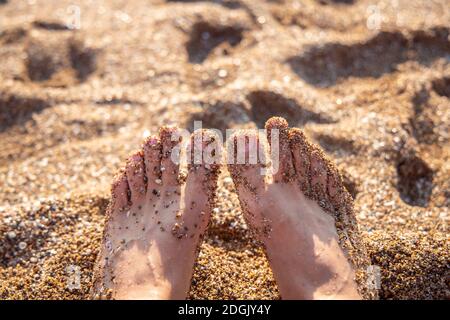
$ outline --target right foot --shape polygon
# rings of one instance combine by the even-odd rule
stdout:
[[[299,129],[289,129],[286,120],[279,118],[272,118],[267,121],[266,126],[269,142],[272,129],[279,129],[279,171],[271,175],[262,175],[261,170],[268,163],[262,159],[249,163],[249,154],[255,154],[259,145],[265,150],[266,141],[250,131],[236,135],[234,139],[234,153],[239,152],[239,145],[245,145],[246,164],[230,164],[229,169],[236,187],[243,212],[248,223],[264,246],[282,297],[286,299],[353,299],[368,298],[373,295],[363,287],[369,262],[359,238],[352,207],[352,199],[342,184],[340,176],[335,166],[327,159],[319,148],[309,143]]]
[[[112,199],[108,210],[103,241],[97,262],[91,294],[95,298],[132,299],[185,299],[189,289],[198,246],[209,220],[219,169],[218,164],[206,165],[202,164],[190,166],[186,179],[179,177],[179,167],[170,159],[174,144],[170,138],[177,129],[171,128],[162,128],[159,137],[150,137],[144,144],[142,149],[130,157],[125,168],[116,178],[112,188]],[[191,138],[191,143],[196,139],[197,143],[209,144],[212,136],[206,131],[196,131]]]

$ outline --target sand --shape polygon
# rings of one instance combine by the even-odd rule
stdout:
[[[104,1],[9,0],[0,2],[0,299],[84,299],[88,297],[93,265],[98,251],[112,176],[145,136],[156,132],[161,124],[174,124],[191,129],[193,120],[203,120],[203,126],[221,129],[260,127],[269,116],[278,115],[285,117],[291,126],[300,126],[309,138],[320,145],[343,172],[346,185],[355,200],[355,211],[375,269],[381,272],[380,299],[444,299],[450,297],[448,212],[450,207],[450,39],[450,8],[447,1],[371,1],[365,0],[329,1],[250,1],[236,0],[210,1],[118,0]],[[218,203],[196,264],[189,298],[254,299],[278,299],[279,294],[263,250],[252,238],[244,221],[230,176],[226,170],[219,179]]]

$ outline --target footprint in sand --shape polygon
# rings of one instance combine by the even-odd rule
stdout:
[[[307,82],[317,86],[326,87],[334,85],[341,80],[349,77],[368,78],[377,78],[396,71],[399,64],[408,61],[416,61],[426,66],[435,60],[450,54],[450,42],[448,41],[449,29],[445,28],[436,28],[428,31],[416,31],[409,34],[404,34],[400,32],[391,32],[383,31],[364,41],[350,44],[330,43],[318,46],[313,46],[300,55],[291,57],[286,61],[294,72]]]
[[[228,55],[240,44],[243,39],[246,28],[242,25],[238,24],[229,25],[223,24],[214,24],[205,21],[201,21],[194,24],[191,31],[190,38],[186,44],[186,48],[188,55],[189,62],[197,64],[203,63],[210,55]]]
[[[292,99],[271,91],[258,90],[250,92],[247,96],[247,99],[251,105],[250,110],[251,116],[259,128],[263,128],[266,120],[273,116],[278,116],[286,118],[288,122],[298,126],[302,126],[308,122],[323,123],[331,123],[335,122],[332,118],[326,115],[309,110],[299,105],[296,100]]]
[[[219,129],[223,136],[225,138],[227,129],[244,128],[255,127],[251,120],[245,107],[242,103],[236,103],[229,101],[220,101],[211,105],[207,104],[202,111],[197,112],[191,115],[186,123],[187,123],[189,131],[194,131],[194,121],[201,121],[203,128]]]
[[[10,45],[15,43],[19,43],[22,40],[27,36],[28,32],[25,28],[21,27],[12,27],[14,28],[9,28],[5,29],[0,32],[0,43],[3,45]]]
[[[25,46],[26,57],[25,64],[26,77],[33,82],[39,82],[45,85],[54,86],[65,86],[82,82],[86,80],[92,74],[96,71],[98,60],[97,58],[98,50],[88,47],[82,38],[64,33],[63,35],[55,35],[49,36],[47,32],[30,37]]]
[[[336,4],[342,4],[349,5],[354,4],[356,0],[315,0],[319,3],[323,5]]]
[[[0,90],[0,132],[4,131],[11,126],[19,124],[23,124],[27,121],[32,118],[33,114],[40,112],[51,105],[50,101],[35,97],[30,97],[22,94],[18,94],[6,91]]]
[[[450,99],[450,77],[442,77],[444,78],[440,78],[433,81],[432,86],[434,91],[439,95]]]
[[[66,31],[71,30],[67,25],[58,21],[34,20],[32,24],[35,28],[51,31]]]
[[[397,163],[397,188],[403,201],[409,205],[416,206],[427,207],[432,193],[434,172],[425,161],[415,154],[407,154],[407,155],[400,157]]]
[[[172,2],[177,3],[175,2],[184,3],[191,3],[208,2],[221,5],[229,9],[237,9],[241,7],[242,6],[240,2],[237,0],[167,0],[168,3]]]

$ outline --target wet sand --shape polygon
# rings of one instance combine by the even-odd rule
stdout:
[[[450,205],[450,46],[449,33],[450,9],[445,1],[379,1],[376,8],[373,1],[252,1],[234,0],[212,1],[98,1],[94,7],[87,1],[8,1],[0,6],[0,265],[0,299],[88,299],[93,266],[99,246],[112,177],[130,152],[138,148],[143,138],[157,131],[161,124],[175,124],[191,129],[195,120],[202,120],[204,126],[224,130],[228,128],[261,128],[267,118],[277,115],[285,117],[291,126],[300,126],[310,138],[322,147],[342,171],[347,188],[355,199],[355,211],[374,266],[381,269],[380,299],[449,299],[449,261],[448,216]],[[225,171],[219,179],[218,202],[196,264],[189,297],[193,299],[278,299],[279,294],[263,250],[252,238],[244,221],[230,175]],[[71,4],[79,5],[80,30],[70,30],[66,26],[75,11]],[[80,273],[80,286],[72,284],[74,270]]]

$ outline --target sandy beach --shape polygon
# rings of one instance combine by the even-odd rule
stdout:
[[[450,207],[450,10],[447,0],[424,1],[414,0],[257,0],[173,1],[165,0],[103,0],[99,1],[7,0],[0,3],[0,299],[88,299],[93,269],[100,244],[112,179],[129,154],[138,148],[144,138],[157,132],[160,126],[172,124],[192,130],[194,120],[200,120],[206,128],[261,128],[270,116],[282,116],[293,126],[299,127],[332,158],[343,174],[345,185],[355,201],[355,211],[372,264],[379,273],[379,299],[450,299],[450,247],[448,226]],[[224,169],[219,178],[217,202],[196,263],[189,295],[189,299],[279,299],[280,295],[263,249],[253,238],[243,218],[236,191],[229,173]]]

